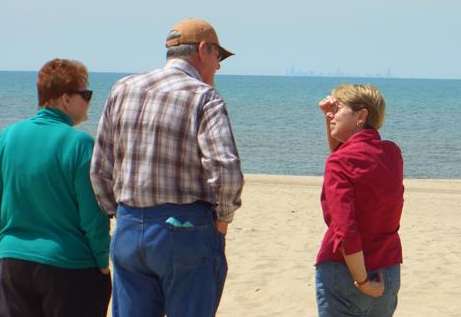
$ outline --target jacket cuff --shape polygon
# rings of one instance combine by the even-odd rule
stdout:
[[[103,253],[105,254],[97,255],[99,256],[95,257],[97,266],[99,268],[107,268],[109,265],[109,254],[107,253]]]
[[[362,250],[362,244],[361,237],[359,233],[350,236],[346,238],[342,238],[340,237],[335,238],[333,246],[333,253],[336,253],[340,247],[343,247],[344,253],[347,255],[352,254],[358,252]]]

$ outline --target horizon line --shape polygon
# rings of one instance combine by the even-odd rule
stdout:
[[[391,76],[384,75],[380,76],[369,76],[358,74],[336,75],[324,74],[326,75],[319,74],[315,75],[303,74],[249,74],[217,73],[216,76],[237,76],[260,77],[286,77],[293,78],[297,77],[302,78],[356,78],[379,79],[390,79],[419,80],[461,80],[461,77],[419,77],[391,75]],[[89,73],[116,74],[132,74],[149,72],[150,70],[145,71],[89,71]],[[37,73],[37,70],[8,70],[0,69],[0,72],[28,72]]]

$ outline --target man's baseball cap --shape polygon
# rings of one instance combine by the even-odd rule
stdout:
[[[176,24],[170,31],[165,44],[167,48],[184,44],[197,44],[203,41],[210,44],[215,44],[219,48],[220,54],[220,61],[222,61],[228,57],[234,55],[234,54],[227,50],[223,48],[220,44],[216,33],[213,27],[207,22],[203,20],[197,19],[185,19]]]

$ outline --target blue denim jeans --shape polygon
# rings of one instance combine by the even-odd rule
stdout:
[[[170,317],[200,317],[215,316],[222,292],[227,272],[227,264],[224,252],[224,236],[216,230],[214,223],[214,212],[208,203],[197,202],[183,205],[165,204],[150,208],[136,208],[120,205],[117,210],[117,226],[111,244],[111,255],[113,263],[113,304],[112,311],[114,317],[143,317],[147,316],[158,317],[166,315]]]
[[[332,262],[324,262],[316,266],[316,282],[317,304],[319,317],[391,317],[396,309],[398,292],[400,288],[400,265],[396,265],[378,270],[383,273],[385,288],[384,295],[378,298],[374,298],[364,294],[354,286],[351,275],[346,265],[342,263]],[[375,279],[378,275],[378,271],[368,273],[369,279]]]

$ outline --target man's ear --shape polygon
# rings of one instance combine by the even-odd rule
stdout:
[[[204,41],[200,41],[202,42],[198,43],[197,50],[198,51],[197,54],[201,62],[209,53],[208,50],[208,46],[206,42]]]

